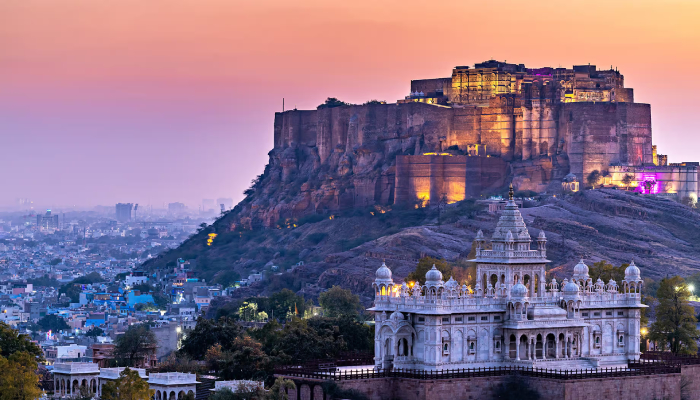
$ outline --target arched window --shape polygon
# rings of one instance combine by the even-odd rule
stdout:
[[[386,295],[386,288],[387,287],[383,286],[381,288],[381,294],[382,296]]]
[[[474,342],[471,342],[469,348],[471,349],[469,350],[474,350]]]
[[[595,343],[598,344],[600,343],[600,338],[598,335],[595,339]]]
[[[619,343],[623,343],[624,338],[623,337],[621,334],[619,337]]]
[[[500,348],[500,342],[496,342],[496,347],[495,345],[496,349],[498,349]]]

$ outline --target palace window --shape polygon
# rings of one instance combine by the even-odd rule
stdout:
[[[623,335],[619,335],[618,340],[618,346],[620,346],[620,347],[624,346],[624,337]]]
[[[616,314],[619,316],[624,316],[624,312],[621,311]]]
[[[456,317],[455,320],[455,322],[462,322],[463,320],[463,318],[461,317]]]
[[[594,316],[597,317],[601,316],[600,315],[600,312],[594,312]]]
[[[474,354],[475,352],[475,342],[473,341],[472,340],[469,344],[469,354]]]
[[[583,313],[582,314],[583,317],[588,317],[589,315],[589,313],[585,312]]]
[[[481,321],[488,321],[488,316],[482,316],[481,319]]]
[[[612,316],[612,312],[606,312],[606,316]]]
[[[494,321],[500,321],[501,317],[499,316],[494,316]]]
[[[425,320],[425,318],[423,317],[418,317],[418,321],[420,322],[424,322]]]
[[[449,355],[449,343],[443,343],[443,355]]]
[[[474,321],[476,320],[474,316],[470,316],[469,318],[468,316],[468,321]]]
[[[445,322],[449,323],[449,319],[450,321],[449,317],[443,317],[442,320],[443,323],[447,323]]]

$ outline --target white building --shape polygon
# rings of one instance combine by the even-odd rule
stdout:
[[[66,363],[55,363],[53,368],[54,392],[56,396],[78,397],[80,393],[80,388],[83,387],[92,394],[97,394],[98,377],[100,373],[98,364],[89,362],[68,362]]]
[[[170,373],[150,373],[148,382],[150,388],[155,390],[155,400],[180,400],[186,395],[190,393],[195,394],[197,381],[196,380],[196,375],[188,373],[168,372]]]
[[[531,250],[531,238],[516,203],[512,200],[512,187],[510,197],[492,237],[490,251],[484,247],[484,234],[479,230],[476,239],[477,280],[474,290],[453,280],[444,281],[441,273],[435,267],[427,273],[425,286],[409,287],[406,283],[394,284],[390,270],[384,264],[376,271],[374,308],[369,309],[375,313],[375,367],[434,370],[515,365],[562,370],[626,365],[629,360],[638,360],[640,352],[640,319],[642,282],[639,269],[633,263],[625,270],[625,277],[620,286],[613,280],[592,282],[583,260],[576,266],[571,280],[564,279],[560,287],[554,278],[546,283],[546,237],[542,230],[539,235],[536,250]]]

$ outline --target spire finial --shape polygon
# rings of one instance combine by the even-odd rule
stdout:
[[[513,200],[514,196],[514,192],[512,183],[511,182],[509,189],[509,200]]]

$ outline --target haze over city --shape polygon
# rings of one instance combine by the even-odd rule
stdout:
[[[159,1],[25,0],[0,2],[0,148],[4,151],[0,161],[0,207],[14,204],[17,198],[28,198],[42,205],[71,206],[111,205],[122,202],[158,205],[179,201],[196,208],[203,198],[232,197],[237,204],[251,180],[262,171],[272,144],[273,117],[285,98],[286,108],[313,109],[331,96],[353,104],[375,99],[393,102],[408,95],[410,79],[449,76],[452,67],[493,59],[524,63],[530,67],[587,64],[617,68],[624,74],[626,86],[635,88],[635,102],[652,103],[654,142],[674,162],[697,159],[696,98],[700,82],[693,78],[700,59],[699,3],[695,1],[572,1],[565,4],[544,1],[461,2],[375,1],[340,2],[224,1]]]

